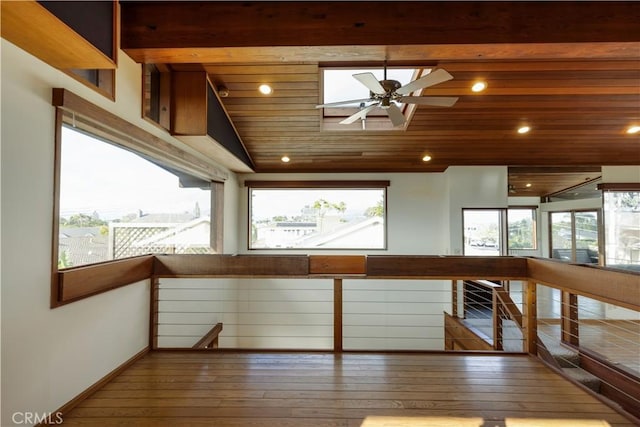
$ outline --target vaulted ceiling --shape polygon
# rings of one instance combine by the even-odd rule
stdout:
[[[627,134],[628,127],[640,124],[640,2],[145,2],[121,2],[121,46],[136,62],[162,64],[173,70],[205,70],[215,88],[226,87],[229,95],[220,99],[254,163],[256,172],[395,172],[442,171],[452,165],[510,165],[517,195],[543,195],[597,177],[601,165],[640,165],[640,134]],[[376,130],[376,119],[368,119],[369,129],[363,131],[360,121],[350,125],[338,125],[339,118],[325,116],[315,106],[322,102],[322,67],[380,67],[386,60],[390,67],[444,68],[454,79],[425,89],[421,95],[460,97],[453,107],[417,106],[406,128]],[[555,182],[525,187],[526,183],[544,175],[557,178]],[[272,85],[273,93],[267,97],[256,90],[263,82]],[[471,92],[472,83],[485,80],[487,89],[479,93]],[[516,133],[521,124],[532,127],[527,134]],[[285,155],[292,159],[287,164],[280,160]]]

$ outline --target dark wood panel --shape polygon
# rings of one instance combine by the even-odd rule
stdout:
[[[422,44],[464,44],[472,40],[476,43],[529,43],[637,41],[637,17],[640,13],[640,6],[634,2],[610,2],[604,10],[598,2],[587,2],[576,8],[572,2],[547,2],[532,4],[517,2],[457,2],[445,5],[437,2],[323,2],[301,3],[273,2],[265,3],[205,2],[185,6],[171,1],[149,5],[145,2],[126,3],[122,3],[122,45],[124,49],[143,48],[252,46],[391,45]],[[185,34],[184,25],[190,26],[190,31]]]
[[[369,255],[367,259],[367,278],[395,278],[410,277],[417,278],[422,277],[448,279],[480,278],[484,279],[515,278],[526,278],[526,259],[522,258],[500,257],[468,257],[446,256],[415,256]]]
[[[309,273],[313,275],[328,275],[332,276],[353,275],[364,275],[366,272],[366,256],[356,255],[340,256],[309,255]]]
[[[184,276],[195,277],[217,277],[242,276],[246,277],[259,276],[287,277],[296,276],[307,276],[309,272],[308,259],[307,255],[241,255],[237,256],[231,255],[156,255],[154,266],[154,275],[158,277],[180,277]]]

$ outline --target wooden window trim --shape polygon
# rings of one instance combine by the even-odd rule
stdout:
[[[57,273],[57,278],[59,290],[58,305],[69,303],[91,296],[150,278],[153,272],[153,255],[114,260],[101,263],[66,269]]]
[[[355,189],[362,188],[385,188],[390,186],[390,181],[335,181],[274,181],[246,180],[244,183],[245,187],[258,188],[301,188],[299,189],[310,188],[326,189],[333,188]]]
[[[52,105],[65,112],[63,119],[70,123],[73,122],[99,136],[109,135],[112,141],[121,145],[152,157],[161,159],[167,164],[200,178],[223,183],[228,177],[228,173],[214,164],[205,161],[157,137],[121,118],[89,102],[70,91],[60,88],[53,88]]]
[[[211,225],[211,240],[213,251],[222,253],[224,200],[223,182],[227,174],[214,165],[210,165],[196,157],[158,138],[138,127],[64,89],[53,88],[52,103],[55,108],[54,190],[52,236],[52,252],[50,306],[54,308],[123,286],[135,283],[150,278],[153,273],[154,255],[149,255],[115,260],[58,270],[59,222],[62,124],[72,122],[80,127],[124,147],[160,160],[166,164],[211,182],[212,204],[212,214],[216,215]]]
[[[597,185],[597,189],[603,191],[618,191],[622,192],[635,191],[640,191],[640,183],[602,183]]]

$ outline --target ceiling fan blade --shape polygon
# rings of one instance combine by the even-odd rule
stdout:
[[[363,109],[345,119],[338,123],[343,124],[350,124],[356,121],[356,120],[365,118],[367,113],[373,109],[378,106],[378,104],[374,104]]]
[[[388,108],[385,109],[386,112],[394,127],[400,126],[405,123],[405,118],[402,112],[395,104],[391,103]]]
[[[385,90],[372,72],[365,73],[361,73],[352,75],[355,78],[368,88],[372,92],[376,94],[383,95],[387,92]]]
[[[409,83],[396,90],[396,93],[402,95],[406,95],[420,89],[435,85],[439,83],[453,79],[453,76],[443,69],[438,69],[433,71],[427,75]]]
[[[362,99],[350,100],[335,102],[318,105],[317,104],[315,108],[324,108],[339,107],[343,106],[347,104],[359,104],[372,101],[370,98],[366,98],[368,99]]]
[[[400,98],[399,97],[398,102],[410,104],[428,105],[432,106],[447,107],[451,107],[456,103],[459,98],[457,97],[433,97],[425,96],[427,97],[415,96],[404,96]]]

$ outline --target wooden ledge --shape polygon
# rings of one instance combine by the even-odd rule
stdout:
[[[2,37],[54,67],[61,69],[116,69],[116,63],[110,58],[64,23],[36,1],[1,1],[1,33]]]

